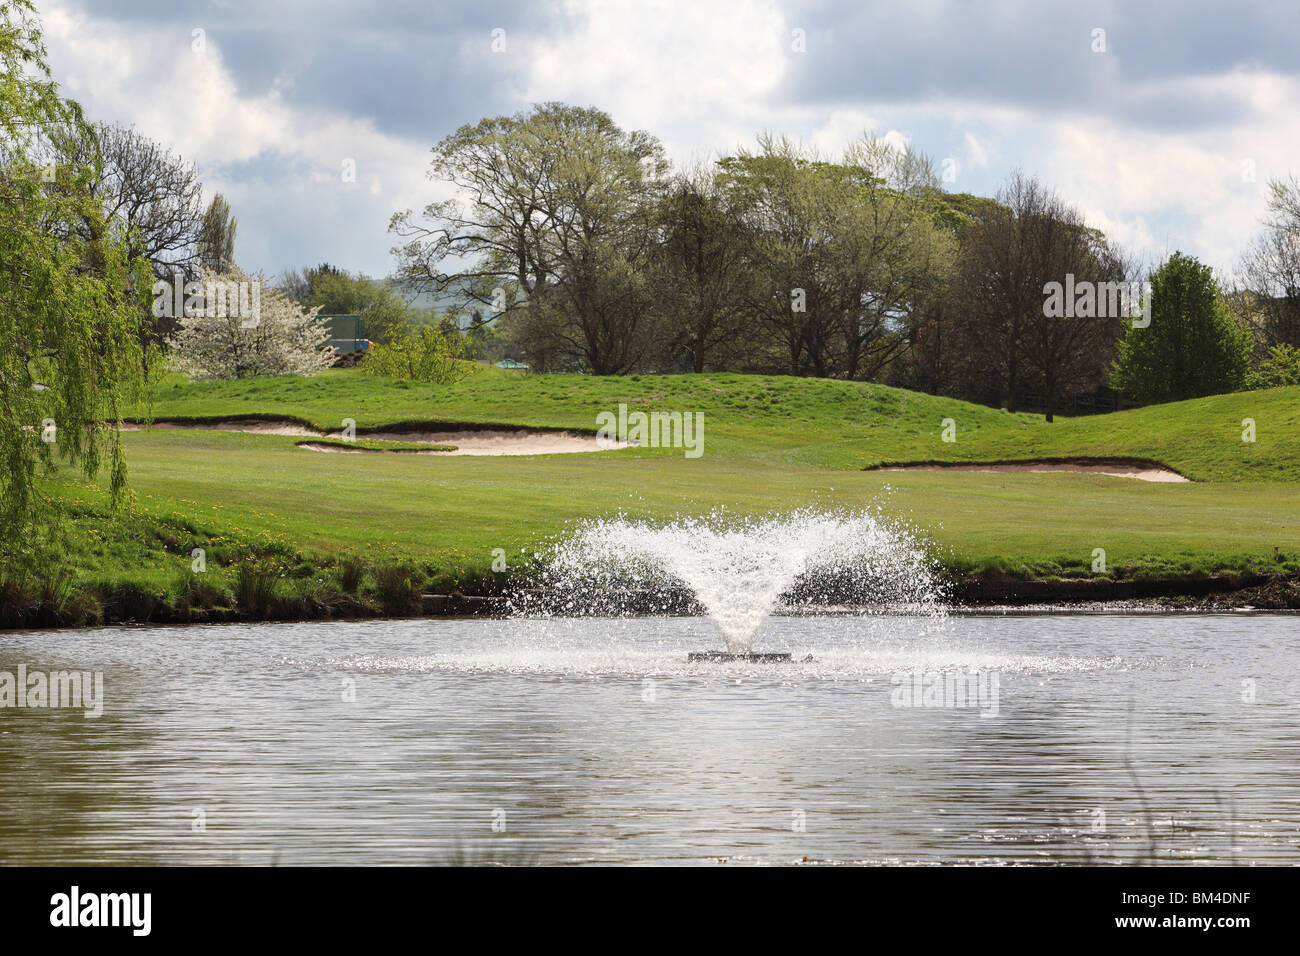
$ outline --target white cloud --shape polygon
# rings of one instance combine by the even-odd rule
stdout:
[[[567,18],[565,28],[530,45],[531,59],[522,69],[521,99],[526,103],[555,99],[603,108],[626,128],[648,129],[660,137],[675,158],[701,151],[729,151],[742,144],[752,144],[755,134],[764,128],[779,130],[770,102],[791,67],[792,58],[810,55],[793,52],[785,19],[773,3],[760,0],[684,4],[665,2],[607,4],[571,0],[553,5],[557,15]]]
[[[299,263],[278,260],[286,245],[318,249],[308,259],[336,258],[345,267],[381,274],[391,269],[387,220],[395,209],[421,205],[430,200],[425,174],[429,146],[380,132],[369,119],[288,106],[281,93],[292,87],[293,78],[282,71],[265,94],[241,94],[222,57],[221,43],[209,32],[202,52],[193,51],[188,33],[123,25],[70,12],[57,6],[44,13],[44,27],[55,77],[83,104],[90,119],[128,123],[197,164],[207,197],[220,190],[230,199],[239,223],[236,252],[245,268],[276,271]],[[344,182],[342,163],[355,160],[355,182]],[[244,163],[267,172],[249,174]]]
[[[975,168],[988,168],[989,160],[987,149],[976,137],[973,133],[967,130],[963,137],[966,148],[966,157],[971,166]]]
[[[1037,131],[1044,147],[1038,171],[1106,233],[1157,259],[1177,248],[1194,254],[1224,273],[1234,268],[1265,213],[1265,183],[1269,177],[1285,176],[1300,144],[1300,127],[1295,119],[1265,123],[1227,117],[1222,125],[1197,131],[1140,129],[1100,115],[1059,120]],[[1300,82],[1263,74],[1248,85],[1250,95],[1271,102],[1300,95]],[[1243,180],[1243,159],[1255,162],[1256,181]],[[1240,76],[1227,79],[1229,85],[1242,83]],[[1280,109],[1273,116],[1289,116]]]
[[[831,156],[842,154],[848,145],[874,129],[877,124],[865,111],[854,109],[840,109],[832,112],[824,124],[815,128],[810,137],[810,144],[823,154]]]
[[[1300,115],[1293,110],[1300,84],[1289,76],[1235,67],[1217,75],[1134,77],[1124,74],[1119,56],[1097,57],[1098,88],[1113,90],[1125,113],[1063,112],[1028,96],[1023,103],[982,99],[977,92],[943,98],[915,94],[893,101],[878,99],[865,87],[859,97],[801,102],[789,94],[818,62],[816,46],[804,54],[792,49],[791,30],[801,25],[771,1],[597,3],[592,0],[551,0],[552,30],[534,34],[508,25],[507,53],[489,55],[489,23],[445,67],[513,92],[507,113],[550,98],[606,109],[622,127],[647,129],[660,137],[675,161],[703,160],[752,144],[758,131],[785,132],[832,156],[868,130],[953,162],[959,177],[949,188],[991,194],[1014,166],[1039,175],[1117,240],[1150,257],[1179,247],[1222,269],[1234,266],[1265,210],[1261,191],[1270,176],[1285,175],[1300,153]],[[241,90],[223,58],[222,38],[209,31],[205,53],[191,53],[189,27],[133,20],[128,24],[69,12],[60,0],[51,0],[43,14],[55,75],[95,118],[128,122],[199,163],[207,190],[226,192],[240,217],[239,253],[249,267],[272,269],[327,258],[378,273],[389,268],[387,221],[393,210],[424,205],[439,193],[424,177],[430,144],[451,130],[424,130],[419,142],[385,132],[367,117],[294,104],[294,71],[282,64],[264,90]],[[1210,126],[1199,116],[1178,125],[1177,108],[1204,104],[1227,114]],[[1168,128],[1137,125],[1136,115],[1164,115],[1151,104],[1171,104]],[[342,183],[339,166],[344,158],[356,159],[356,182]],[[1255,163],[1256,182],[1242,182],[1244,160]],[[396,51],[420,56],[418,38]],[[928,10],[937,31],[945,21],[936,8]]]

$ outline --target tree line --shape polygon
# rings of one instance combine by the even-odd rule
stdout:
[[[993,198],[947,192],[929,157],[868,134],[832,158],[777,135],[759,135],[756,147],[685,169],[672,169],[654,135],[622,129],[604,111],[549,102],[513,116],[488,118],[455,131],[432,148],[431,176],[455,188],[455,197],[392,216],[398,281],[420,290],[463,289],[468,329],[488,323],[538,370],[599,374],[734,371],[871,380],[1015,408],[1027,391],[1043,394],[1048,416],[1063,399],[1116,386],[1140,402],[1242,388],[1252,367],[1287,368],[1300,344],[1300,189],[1295,180],[1273,182],[1269,217],[1231,288],[1221,288],[1208,271],[1186,270],[1182,255],[1146,270],[1039,179],[1016,171]],[[1151,282],[1160,335],[1172,349],[1181,324],[1196,326],[1216,370],[1191,369],[1160,388],[1148,388],[1137,356],[1146,353],[1127,313],[1045,315],[1045,288],[1068,278],[1083,286]],[[1153,281],[1163,268],[1206,286],[1198,293],[1176,293],[1173,283]]]

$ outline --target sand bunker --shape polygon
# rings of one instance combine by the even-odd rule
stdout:
[[[1013,472],[1066,472],[1094,474],[1156,482],[1182,483],[1190,480],[1175,471],[1156,462],[1111,461],[1041,461],[978,463],[922,463],[885,466],[874,470],[885,471],[960,471],[990,473]]]
[[[296,443],[297,447],[325,453],[360,454],[448,455],[450,451],[441,451],[432,449],[424,450],[404,448],[385,449],[361,446],[349,447],[330,443],[305,441]]]
[[[557,432],[503,427],[487,428],[409,430],[357,433],[357,439],[456,446],[452,451],[424,451],[348,448],[310,442],[299,443],[298,447],[314,451],[332,453],[370,453],[498,456],[585,453],[628,447],[627,443],[616,443],[576,432]],[[293,421],[231,418],[214,422],[158,421],[151,428],[162,430],[193,429],[276,435],[295,437],[341,439],[341,431],[323,432]],[[147,426],[136,424],[124,424],[124,430],[141,430]]]

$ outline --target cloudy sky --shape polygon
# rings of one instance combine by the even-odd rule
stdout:
[[[553,99],[605,109],[621,126],[655,132],[676,162],[715,158],[771,129],[835,153],[865,130],[904,139],[950,172],[949,189],[991,195],[1015,167],[1042,177],[1115,239],[1149,262],[1181,248],[1225,271],[1233,269],[1263,214],[1267,180],[1300,169],[1300,5],[1293,2],[950,0],[764,2],[760,0],[470,0],[38,0],[54,75],[93,119],[126,122],[197,163],[207,192],[224,192],[239,221],[236,255],[243,268],[273,273],[322,261],[380,276],[393,268],[387,222],[394,211],[423,205],[439,194],[426,177],[429,147],[460,125]],[[355,163],[355,182],[343,181],[348,161]]]

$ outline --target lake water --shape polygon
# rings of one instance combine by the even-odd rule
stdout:
[[[10,864],[422,864],[460,861],[558,863],[1121,863],[1150,862],[1300,864],[1300,617],[1245,615],[1056,616],[909,618],[779,617],[766,622],[755,650],[790,650],[794,663],[686,663],[686,652],[722,646],[710,622],[698,618],[562,621],[461,619],[0,633],[0,671],[102,670],[104,710],[0,708],[0,861]],[[962,702],[954,675],[972,675]]]

